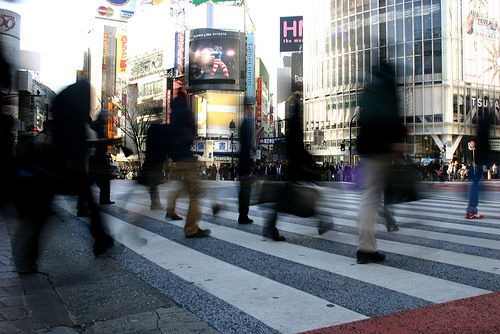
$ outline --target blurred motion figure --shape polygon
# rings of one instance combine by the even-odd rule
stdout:
[[[372,262],[380,262],[385,260],[385,255],[377,251],[377,243],[375,233],[375,226],[377,219],[377,213],[381,204],[381,199],[388,177],[391,162],[403,152],[403,144],[406,131],[401,121],[393,69],[389,64],[382,62],[379,69],[374,72],[372,80],[365,88],[361,98],[359,120],[358,150],[362,157],[364,175],[361,179],[362,196],[358,221],[359,234],[357,255],[357,263],[362,264]]]

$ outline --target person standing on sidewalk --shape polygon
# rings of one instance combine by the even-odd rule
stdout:
[[[489,139],[490,124],[492,123],[492,116],[489,107],[489,100],[487,96],[483,100],[483,106],[481,112],[478,113],[479,119],[477,138],[474,149],[475,157],[475,161],[473,161],[469,174],[468,207],[467,205],[465,216],[466,219],[481,219],[485,216],[479,213],[477,208],[479,200],[479,183],[482,175],[483,165],[488,163],[489,154],[490,150]]]
[[[210,236],[211,231],[208,229],[201,229],[197,223],[201,215],[199,201],[199,197],[201,193],[201,188],[197,166],[191,150],[197,131],[194,116],[188,105],[187,93],[184,87],[177,89],[177,96],[173,99],[171,107],[170,124],[172,132],[171,137],[171,148],[169,153],[170,157],[175,163],[175,167],[182,180],[183,187],[169,196],[167,207],[166,217],[175,220],[183,219],[175,211],[176,200],[183,191],[187,192],[189,196],[189,205],[184,228],[184,233],[187,238],[197,238]]]
[[[405,133],[405,128],[401,121],[400,116],[393,68],[384,61],[373,74],[372,82],[366,86],[361,98],[359,120],[360,132],[358,138],[358,150],[362,157],[364,166],[364,176],[362,180],[362,196],[358,220],[359,236],[356,256],[358,264],[385,261],[385,255],[377,250],[377,242],[375,232],[375,226],[382,195],[387,181],[391,163],[395,156],[402,153]]]

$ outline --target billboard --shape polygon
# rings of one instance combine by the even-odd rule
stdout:
[[[118,34],[117,39],[117,46],[116,67],[117,73],[119,73],[123,74],[127,72],[127,58],[128,40],[127,35]]]
[[[174,71],[174,75],[175,77],[182,76],[185,74],[185,31],[180,31],[175,33],[175,50]]]
[[[202,93],[193,95],[193,110],[196,116],[198,128],[198,136],[203,137],[215,138],[220,137],[230,137],[229,123],[233,120],[238,128],[238,115],[241,114],[240,109],[243,104],[243,93]]]
[[[303,47],[303,16],[294,16],[292,17],[280,17],[280,52],[293,52],[302,51]]]
[[[500,86],[500,22],[498,16],[500,12],[500,1],[496,0],[463,0],[462,5],[462,17],[464,18],[462,23],[463,35],[463,55],[464,81],[472,83]]]
[[[239,32],[214,29],[194,29],[190,31],[189,46],[189,65],[187,86],[190,91],[212,89],[237,90],[245,90],[245,75],[241,73],[245,66],[245,37],[244,33]]]
[[[136,0],[98,0],[96,10],[96,17],[102,19],[107,19],[117,21],[126,21],[134,15],[136,7]]]
[[[248,33],[247,35],[246,58],[247,56],[246,69],[246,90],[245,94],[246,98],[245,104],[253,104],[255,100],[255,37],[253,33]]]
[[[296,52],[292,54],[291,73],[291,92],[302,92],[303,90],[303,53],[301,52]]]

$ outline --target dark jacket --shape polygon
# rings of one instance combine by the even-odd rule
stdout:
[[[317,167],[311,154],[304,149],[304,142],[302,120],[302,104],[299,96],[296,96],[290,105],[290,111],[286,126],[286,151],[288,163],[288,180],[293,181],[311,181],[319,178],[319,170]]]
[[[252,135],[251,128],[248,121],[248,117],[245,117],[239,129],[239,138],[240,146],[238,168],[238,174],[241,176],[247,176],[251,173],[253,165],[253,161],[251,157],[251,149]]]
[[[192,146],[197,133],[197,128],[193,114],[188,106],[187,97],[184,93],[179,93],[179,95],[173,99],[171,106],[170,124],[172,131],[172,138],[170,156],[174,162],[188,159],[192,159],[193,155],[191,151]]]
[[[361,98],[360,105],[360,113],[358,117],[359,133],[357,140],[358,151],[362,155],[382,154],[391,153],[391,147],[393,143],[400,143],[404,141],[406,130],[401,120],[399,110],[398,100],[394,78],[394,73],[391,67],[385,63],[375,74],[372,82],[366,86]]]

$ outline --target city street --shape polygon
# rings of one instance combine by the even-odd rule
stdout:
[[[286,238],[286,242],[275,242],[260,236],[268,209],[262,206],[251,206],[250,216],[255,222],[250,225],[237,225],[237,183],[229,181],[206,181],[200,227],[212,230],[211,238],[187,239],[183,236],[183,221],[165,220],[165,211],[149,210],[149,193],[133,181],[115,180],[112,184],[112,199],[117,203],[103,207],[104,217],[117,244],[107,257],[95,259],[92,255],[92,241],[87,228],[88,218],[76,218],[76,197],[58,197],[54,208],[56,212],[46,230],[41,258],[41,274],[21,276],[28,308],[32,311],[34,329],[62,327],[85,333],[181,332],[186,333],[250,333],[348,332],[364,333],[375,328],[382,332],[399,327],[409,332],[434,333],[433,329],[441,328],[440,333],[467,332],[494,333],[500,326],[498,315],[500,283],[500,182],[485,182],[479,208],[485,219],[472,221],[464,219],[466,183],[435,183],[425,185],[426,197],[418,201],[395,205],[393,210],[401,230],[388,234],[383,224],[378,224],[378,248],[388,255],[384,264],[357,265],[355,258],[357,239],[356,218],[359,207],[359,193],[346,183],[328,183],[323,189],[323,199],[319,206],[334,218],[334,229],[318,236],[316,220],[299,218],[284,214],[279,216],[278,227]],[[161,185],[162,204],[165,205],[168,191],[175,187],[175,183]],[[44,304],[37,295],[40,283],[56,297],[44,296]],[[188,202],[186,197],[178,201],[178,214],[185,216]],[[216,217],[211,214],[211,203],[222,203],[223,209]],[[52,309],[58,314],[58,320],[48,314]],[[16,224],[9,219],[9,230]]]

